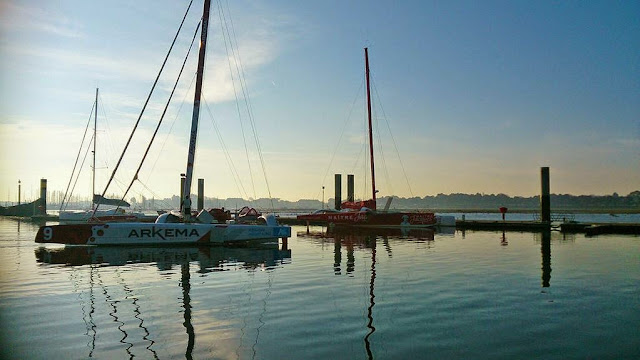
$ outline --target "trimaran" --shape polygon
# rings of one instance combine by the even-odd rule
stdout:
[[[160,215],[154,223],[132,222],[117,222],[47,225],[40,227],[35,240],[38,243],[86,244],[91,245],[142,245],[193,244],[197,245],[220,244],[267,239],[287,238],[291,236],[291,227],[279,225],[275,216],[271,214],[261,217],[259,224],[241,224],[230,222],[218,223],[205,209],[196,216],[192,216],[191,205],[191,187],[194,165],[198,125],[209,19],[210,0],[204,0],[204,5],[201,30],[201,38],[198,61],[190,138],[183,198],[181,218],[169,213]]]

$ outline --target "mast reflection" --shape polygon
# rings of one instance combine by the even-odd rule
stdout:
[[[335,275],[342,275],[342,246],[347,250],[346,275],[352,275],[355,270],[355,248],[371,250],[371,266],[368,270],[370,274],[369,285],[369,302],[367,308],[367,332],[363,340],[368,359],[374,359],[371,338],[376,330],[374,319],[375,295],[375,282],[377,274],[377,241],[381,240],[388,257],[392,258],[393,254],[390,239],[394,239],[429,243],[434,241],[436,230],[432,228],[360,228],[330,227],[325,230],[313,232],[308,230],[297,234],[298,238],[306,238],[318,240],[322,242],[332,242],[334,246],[334,254],[333,269]]]
[[[181,264],[181,282],[180,282],[183,292],[183,298],[184,318],[185,320],[183,324],[186,330],[188,336],[188,340],[187,347],[185,354],[186,359],[192,359],[192,354],[195,343],[195,334],[193,326],[191,321],[191,317],[190,278],[190,271],[189,262],[185,262]]]
[[[371,349],[371,344],[369,340],[370,336],[374,333],[376,329],[373,323],[373,308],[375,305],[375,298],[374,287],[376,275],[376,238],[369,239],[372,255],[371,268],[370,289],[369,293],[370,297],[370,302],[367,311],[368,322],[367,325],[369,331],[364,339],[365,344],[365,348],[369,359],[373,359],[373,353]]]
[[[179,284],[182,291],[182,307],[185,311],[183,324],[187,337],[187,345],[185,351],[185,359],[192,359],[195,346],[196,334],[192,321],[193,311],[191,296],[191,262],[198,263],[198,273],[209,273],[223,270],[227,264],[248,269],[263,268],[272,268],[291,261],[291,249],[280,250],[277,242],[256,247],[128,247],[102,247],[86,246],[55,248],[36,248],[35,253],[37,262],[43,266],[50,264],[63,265],[75,267],[89,264],[89,292],[90,310],[88,314],[87,333],[91,338],[89,356],[94,356],[98,328],[93,319],[96,309],[95,305],[94,285],[99,285],[109,308],[109,315],[122,335],[120,342],[126,345],[125,350],[130,358],[136,357],[132,352],[135,341],[126,331],[124,314],[118,308],[120,301],[116,301],[109,292],[109,288],[103,281],[98,270],[103,267],[115,267],[141,263],[155,264],[158,270],[166,271],[179,264],[181,277]],[[144,333],[142,340],[150,344],[145,349],[151,353],[151,357],[157,359],[158,355],[152,347],[155,343],[149,331],[144,325],[144,318],[137,298],[121,277],[119,281],[123,286],[127,299],[133,299],[133,316]]]

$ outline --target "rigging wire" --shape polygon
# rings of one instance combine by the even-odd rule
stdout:
[[[140,171],[152,145],[156,136],[165,116],[170,103],[180,79],[197,35],[200,28],[201,21],[196,28],[190,45],[188,49],[183,62],[180,70],[172,90],[166,103],[165,107],[154,132],[141,160],[132,180],[124,192],[121,200],[125,200],[124,199],[134,183],[138,179]]]
[[[355,97],[352,102],[347,117],[346,117],[336,144],[333,148],[335,150],[331,156],[329,164],[327,167],[321,183],[323,185],[325,182],[329,172],[333,164],[333,162],[336,156],[344,135],[348,124],[354,109],[357,101],[360,95],[360,91],[363,89],[364,85],[364,79],[363,79],[357,92]],[[319,198],[320,192],[319,190],[316,194],[315,198]]]
[[[207,111],[208,112],[215,132],[221,145],[225,158],[230,169],[240,197],[244,196],[249,197],[245,189],[240,176],[235,165],[222,136],[220,130],[209,106],[203,95],[203,102]]]
[[[101,112],[102,119],[99,123],[104,124],[105,130],[104,129],[105,137],[105,141],[107,145],[107,151],[103,151],[108,155],[101,159],[102,163],[103,169],[107,169],[111,168],[109,164],[114,163],[112,156],[116,151],[114,146],[114,142],[111,136],[113,132],[111,129],[110,123],[105,109],[109,109],[109,104],[103,97],[104,92],[99,92],[99,102],[103,105],[98,108],[102,111]],[[96,170],[101,168],[97,167]],[[97,131],[100,132],[100,130]]]
[[[195,71],[192,77],[190,84],[186,91],[182,101],[174,118],[163,142],[157,157],[154,163],[149,172],[149,176],[147,177],[147,181],[149,180],[152,173],[156,166],[165,147],[174,126],[180,114],[183,107],[187,100],[187,98],[190,94],[190,90],[194,84],[196,77]]]
[[[352,173],[365,174],[365,176],[360,177],[362,182],[362,194],[361,199],[366,199],[368,192],[368,178],[367,171],[369,156],[369,152],[367,151],[369,142],[368,141],[368,136],[365,136],[362,141],[358,155],[355,157],[355,161],[352,169]],[[362,134],[366,134],[368,130],[367,119],[367,109],[366,102],[362,102],[363,110],[363,120],[360,122]],[[361,163],[362,168],[359,170],[360,163],[363,158],[362,165]],[[363,76],[363,83],[365,81]]]
[[[65,199],[68,203],[67,195],[72,181],[75,173],[78,162],[84,143],[89,127],[96,103],[94,102],[86,125],[81,144],[79,148],[70,178],[65,193],[61,202],[60,210],[63,210],[65,203]],[[69,195],[69,199],[73,193],[73,189]],[[83,162],[84,164],[84,159]],[[79,175],[79,170],[78,175]]]
[[[242,115],[240,109],[240,103],[234,78],[234,73],[232,67],[231,58],[236,58],[235,48],[234,47],[228,29],[228,25],[220,2],[218,2],[218,7],[221,21],[220,22],[221,32],[223,36],[224,44],[228,62],[232,86],[234,94],[236,100],[235,104],[238,115],[245,152],[253,194],[253,198],[256,198],[255,186],[251,164],[246,140],[246,136],[242,119]],[[236,60],[236,71],[238,71],[238,64]],[[231,55],[229,52],[229,47],[231,47]],[[240,74],[238,74],[239,80],[240,78]]]
[[[376,108],[376,116],[374,117],[376,133],[377,142],[379,144],[377,148],[381,158],[383,172],[384,172],[385,179],[389,188],[388,194],[393,194],[392,182],[390,180],[388,169],[386,162],[386,159],[384,155],[384,147],[382,143],[382,139],[380,131],[379,120],[378,114]],[[374,91],[377,89],[372,79]],[[381,104],[379,100],[376,105]]]
[[[81,164],[80,165],[80,169],[77,174],[70,194],[73,194],[74,191],[80,176],[81,171],[84,166],[84,164],[91,148],[90,146],[91,144],[91,140],[88,144],[86,151]],[[93,201],[93,199],[90,200]]]
[[[363,100],[362,104],[363,110],[363,121],[361,122],[362,130],[362,134],[365,134],[363,144],[361,151],[364,151],[364,160],[362,164],[362,174],[366,174],[362,177],[363,189],[363,193],[362,199],[367,199],[370,192],[368,186],[370,179],[369,180],[371,165],[370,153],[371,152],[367,151],[369,146],[368,125],[368,115],[367,102]],[[363,81],[367,82],[366,81],[366,70],[363,74]],[[366,99],[366,89],[367,88],[363,89],[364,98]]]
[[[169,57],[186,18],[193,1],[191,0],[184,15],[181,23],[175,35],[171,45],[159,71],[151,89],[140,113],[132,131],[128,139],[120,157],[103,191],[102,196],[104,196],[116,173],[127,149],[131,141],[148,103],[162,73]],[[98,211],[99,203],[95,208],[92,216],[95,216],[97,209]]]
[[[381,102],[379,99],[379,95],[374,83],[374,91],[378,99],[378,103],[384,119],[386,124],[397,156],[406,182],[411,196],[413,197],[414,195],[412,191],[410,183],[407,175],[405,169],[403,162],[398,149],[397,144],[394,137],[387,117]]]
[[[156,199],[154,198],[158,195],[156,193],[143,182],[140,180],[138,180],[140,185],[145,189],[151,193],[155,202]],[[164,200],[162,199],[158,199],[159,202],[167,208],[171,206],[171,205]]]
[[[239,76],[241,87],[243,91],[245,103],[247,107],[248,115],[255,142],[263,173],[268,194],[272,207],[272,211],[275,211],[266,169],[263,153],[257,133],[257,128],[255,122],[255,117],[253,114],[253,109],[248,92],[248,87],[245,78],[244,70],[239,52],[233,59],[237,59],[236,66]],[[228,11],[231,25],[231,31],[235,44],[237,44],[237,39],[233,23],[228,4],[227,1],[227,13]]]

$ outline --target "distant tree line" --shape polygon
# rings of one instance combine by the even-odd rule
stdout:
[[[503,194],[455,194],[440,194],[433,196],[403,198],[394,196],[391,205],[391,209],[456,210],[497,210],[501,207],[506,207],[512,210],[519,210],[523,211],[539,209],[540,203],[539,196],[524,197],[520,196],[513,197]],[[626,196],[620,196],[616,193],[602,196],[590,195],[552,194],[550,198],[552,210],[603,210],[607,209],[614,210],[640,211],[640,191],[635,191]],[[260,199],[248,201],[240,198],[220,199],[207,199],[205,201],[205,207],[224,207],[234,209],[246,205],[261,209],[272,209],[311,210],[323,208],[322,202],[317,200],[305,199],[293,202],[279,199]],[[377,198],[377,205],[379,209],[384,208],[388,197]],[[331,208],[335,206],[334,199],[330,199],[324,204],[324,208]]]
[[[510,196],[503,194],[467,194],[456,193],[452,194],[438,194],[434,196],[414,197],[407,198],[394,196],[391,205],[391,209],[449,210],[496,210],[500,207],[506,207],[511,211],[530,211],[539,209],[539,196],[524,197],[520,196]],[[609,195],[586,195],[552,194],[550,199],[552,210],[619,210],[640,212],[640,190],[632,192],[626,196],[621,196],[616,193]],[[311,210],[334,207],[334,199],[330,199],[323,205],[321,201],[312,199],[303,199],[296,201],[289,201],[276,198],[272,199],[266,198],[255,199],[229,198],[223,199],[205,197],[204,208],[224,208],[233,210],[248,206],[258,209],[293,210]],[[131,198],[130,202],[133,208],[155,210],[159,209],[170,210],[179,208],[180,197],[175,195],[170,198],[161,199]],[[88,201],[77,201],[70,204],[68,208],[89,208],[92,204]],[[388,197],[379,197],[377,203],[378,209],[384,208]],[[56,209],[56,198],[54,196],[48,203],[48,209]],[[193,194],[193,208],[197,207],[197,196]]]
[[[405,198],[400,197],[394,198],[392,207],[407,209],[449,209],[453,210],[496,209],[500,207],[506,207],[513,210],[534,210],[540,207],[540,196],[523,197],[518,195],[513,197],[503,194],[456,194],[440,194],[432,196]],[[551,194],[550,201],[552,209],[563,210],[594,210],[601,209],[640,210],[640,191],[635,191],[626,196],[620,196],[616,193],[602,196],[588,195]],[[378,200],[378,206],[384,206],[386,197]]]

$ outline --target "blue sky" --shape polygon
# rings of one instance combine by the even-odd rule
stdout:
[[[383,153],[376,153],[377,186],[381,195],[422,196],[440,193],[499,193],[528,196],[539,194],[539,167],[550,166],[552,193],[625,195],[640,188],[640,5],[634,1],[398,1],[333,1],[311,2],[273,1],[223,1],[226,22],[232,20],[235,37],[264,162],[260,164],[249,121],[238,113],[222,33],[217,1],[213,1],[204,89],[207,107],[202,110],[195,176],[205,178],[206,196],[235,197],[320,198],[323,184],[331,195],[334,173],[356,174],[356,196],[367,197],[366,162],[361,159],[364,135],[363,47],[369,47],[374,99],[374,113],[379,135],[374,140]],[[98,86],[101,90],[98,133],[98,186],[104,186],[132,128],[186,8],[188,1],[66,1],[4,1],[0,6],[0,138],[1,148],[0,201],[17,199],[17,180],[23,181],[23,198],[37,198],[39,178],[48,178],[50,190],[65,190]],[[193,55],[150,156],[130,196],[163,197],[178,193],[179,174],[184,172],[195,66]],[[127,185],[162,109],[203,6],[195,1],[171,62],[140,128],[131,159],[125,157],[118,181]],[[215,122],[236,168],[231,171],[214,128]],[[76,194],[90,194],[88,168],[76,188]],[[109,191],[117,194],[123,186],[114,186]]]

